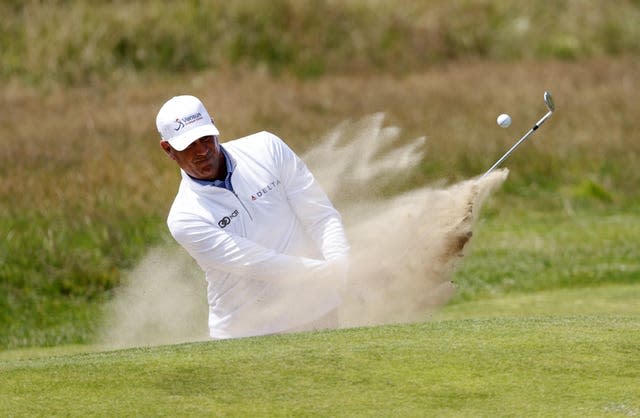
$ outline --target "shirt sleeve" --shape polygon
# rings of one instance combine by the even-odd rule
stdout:
[[[329,261],[286,255],[260,245],[248,239],[219,229],[205,221],[188,220],[172,222],[169,227],[173,236],[197,262],[204,271],[214,270],[235,275],[249,276],[258,280],[275,282],[283,284],[307,279],[311,280],[324,279],[329,280],[336,276],[336,272],[344,268],[338,263]]]
[[[341,216],[304,162],[280,139],[276,135],[272,135],[275,162],[280,167],[281,179],[285,186],[288,199],[294,211],[308,233],[321,252],[325,260],[345,259],[350,249],[343,225]]]

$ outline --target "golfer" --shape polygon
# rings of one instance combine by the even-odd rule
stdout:
[[[162,150],[180,166],[182,180],[167,219],[169,230],[178,243],[196,260],[206,276],[210,335],[214,339],[234,338],[333,327],[337,325],[337,309],[340,304],[340,288],[346,278],[349,247],[339,214],[301,159],[277,136],[265,131],[220,144],[218,130],[201,101],[193,96],[183,95],[171,98],[159,110],[156,119]]]

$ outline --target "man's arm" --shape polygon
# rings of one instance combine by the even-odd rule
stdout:
[[[281,140],[273,135],[274,141],[276,163],[280,166],[282,178],[286,188],[286,192],[290,203],[294,211],[306,230],[322,253],[325,260],[331,260],[348,257],[349,246],[343,226],[341,216],[332,204],[330,200],[304,162]]]
[[[246,276],[259,280],[282,283],[297,282],[308,279],[313,280],[332,277],[334,266],[326,261],[288,255],[279,253],[240,236],[226,232],[204,221],[189,220],[191,221],[174,221],[169,226],[174,237],[197,262],[204,271],[214,270],[231,274]]]

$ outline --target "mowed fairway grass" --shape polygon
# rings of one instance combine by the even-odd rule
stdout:
[[[528,315],[488,317],[493,303],[474,304],[474,314],[484,319],[447,319],[446,309],[435,320],[419,324],[386,326],[313,333],[57,356],[8,360],[0,362],[1,384],[0,408],[5,416],[436,416],[637,416],[640,412],[640,363],[638,305],[640,285],[624,285],[522,296],[515,299],[542,311],[553,310],[554,316],[528,310]],[[574,295],[586,303],[609,299],[609,312],[584,315],[556,314],[566,297]],[[494,306],[505,305],[499,299]]]

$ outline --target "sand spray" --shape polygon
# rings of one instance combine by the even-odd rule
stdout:
[[[383,197],[382,188],[407,173],[424,159],[424,137],[398,143],[401,133],[400,128],[384,126],[384,114],[378,113],[353,122],[347,120],[329,132],[302,157],[342,214],[346,230],[352,249],[349,279],[343,292],[344,302],[339,312],[340,327],[365,326],[427,320],[429,314],[449,300],[456,291],[450,278],[464,256],[472,236],[474,223],[487,196],[505,181],[508,170],[496,170],[483,179],[474,178],[451,185],[425,187],[388,198]],[[204,274],[176,243],[150,249],[137,266],[128,273],[125,281],[105,308],[104,329],[97,343],[110,348],[166,344],[204,340],[208,339],[206,289]]]

